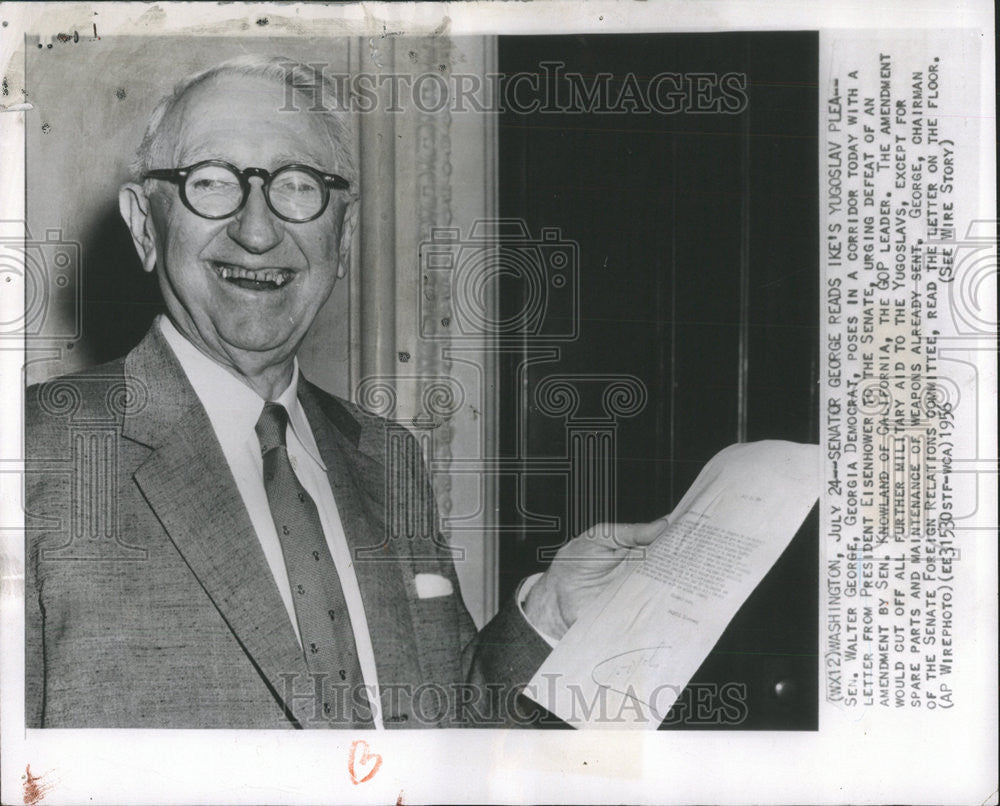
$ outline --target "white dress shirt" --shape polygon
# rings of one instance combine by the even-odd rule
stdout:
[[[207,413],[260,543],[290,620],[301,645],[292,595],[280,543],[272,517],[263,480],[263,462],[255,426],[266,402],[248,385],[192,345],[165,316],[160,316],[158,325]],[[290,384],[275,401],[288,411],[287,449],[293,471],[316,505],[326,540],[341,582],[354,635],[361,670],[372,708],[375,728],[383,729],[375,658],[363,602],[334,496],[310,426],[297,397],[298,365],[296,359]]]

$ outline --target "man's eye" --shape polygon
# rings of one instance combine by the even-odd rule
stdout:
[[[275,189],[278,193],[286,194],[305,195],[317,193],[318,189],[314,183],[306,182],[299,182],[292,180],[288,180],[280,182]]]
[[[192,187],[198,191],[225,191],[235,187],[235,183],[229,181],[205,178],[200,178],[192,181]]]

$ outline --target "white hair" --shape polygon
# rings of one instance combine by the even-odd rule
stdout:
[[[243,55],[190,75],[178,82],[170,93],[162,98],[153,110],[142,140],[129,167],[133,180],[140,181],[149,170],[171,166],[153,166],[152,159],[161,139],[163,123],[175,110],[187,92],[215,78],[232,76],[260,78],[290,87],[303,103],[295,108],[319,115],[330,137],[333,154],[333,171],[341,175],[351,183],[351,195],[357,194],[357,175],[354,144],[354,128],[350,113],[345,107],[337,86],[320,71],[314,71],[310,66],[279,56]],[[315,93],[311,96],[303,92],[303,84],[308,84]],[[310,78],[306,81],[301,77],[304,72]],[[322,109],[313,107],[317,102]]]

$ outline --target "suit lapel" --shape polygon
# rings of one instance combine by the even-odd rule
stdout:
[[[306,697],[285,697],[287,680],[308,681],[308,671],[289,618],[251,522],[209,419],[156,325],[127,359],[125,367],[127,384],[136,391],[129,397],[122,433],[154,450],[133,476],[149,504],[190,569],[276,697],[301,725],[311,714],[312,702]]]

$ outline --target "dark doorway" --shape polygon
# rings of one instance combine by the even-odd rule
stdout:
[[[525,232],[545,251],[567,243],[578,261],[578,281],[548,294],[545,325],[533,328],[501,361],[501,455],[525,459],[521,472],[501,479],[500,588],[507,597],[521,578],[546,566],[546,552],[605,515],[624,522],[649,521],[670,511],[711,455],[737,441],[771,439],[817,442],[818,324],[817,34],[801,33],[500,37],[499,68],[504,76],[529,75],[500,116],[500,215],[522,220]],[[674,728],[815,729],[817,717],[817,521],[813,515],[733,622],[666,721]],[[612,433],[593,450],[613,450],[612,472],[605,479],[595,458],[591,485],[607,491],[611,512],[590,505],[558,460],[567,456],[567,441],[603,429]],[[745,685],[747,712],[739,725],[691,718],[700,686]],[[542,399],[553,375],[571,379],[580,396],[573,412]],[[501,319],[508,321],[526,308],[525,284],[514,281],[501,288]],[[639,395],[645,400],[620,401],[609,430],[607,387],[616,377],[624,397]],[[661,109],[641,99],[655,84]],[[742,75],[746,104],[735,104]]]

